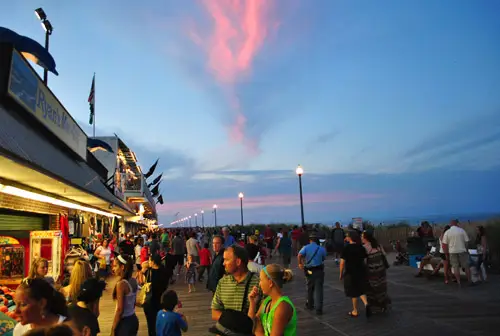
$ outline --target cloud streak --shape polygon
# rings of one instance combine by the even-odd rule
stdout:
[[[162,214],[170,214],[179,211],[182,213],[190,212],[194,209],[200,209],[205,208],[209,205],[213,204],[217,204],[219,209],[224,210],[228,210],[239,209],[240,205],[237,198],[220,198],[218,199],[211,199],[175,202],[171,202],[158,206],[158,212]],[[304,204],[325,203],[340,203],[368,199],[376,199],[384,197],[384,194],[370,193],[356,193],[341,192],[337,193],[318,193],[304,194]],[[282,194],[280,195],[269,195],[253,197],[245,197],[244,202],[245,209],[252,209],[274,207],[287,207],[296,206],[301,203],[297,194]]]
[[[231,122],[228,128],[230,142],[242,144],[254,154],[259,152],[258,141],[248,136],[248,120],[237,93],[237,83],[250,74],[255,57],[262,47],[272,25],[267,15],[270,9],[270,0],[223,0],[217,1],[203,0],[202,5],[213,21],[213,29],[206,43],[203,43],[204,39],[196,32],[190,30],[189,35],[195,44],[203,47],[206,52],[208,70],[223,89],[232,111]]]

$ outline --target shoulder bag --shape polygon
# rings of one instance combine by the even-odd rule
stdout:
[[[312,275],[312,272],[310,267],[307,267],[307,266],[314,258],[318,252],[320,248],[320,246],[318,246],[316,250],[309,260],[307,260],[304,266],[304,270],[305,274],[306,277]]]
[[[242,303],[241,312],[247,314],[248,312],[245,308],[248,297],[250,283],[255,273],[251,272],[250,271],[250,275],[247,280],[245,285],[245,289]]]
[[[137,295],[136,300],[136,306],[143,307],[150,297],[152,293],[151,279],[152,269],[151,267],[148,271],[148,274],[146,282],[142,285],[140,291]]]

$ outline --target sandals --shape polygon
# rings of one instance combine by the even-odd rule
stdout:
[[[357,318],[359,315],[359,313],[355,314],[354,315],[352,311],[348,313],[348,316],[352,318]]]

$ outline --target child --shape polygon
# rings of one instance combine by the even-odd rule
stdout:
[[[208,275],[210,272],[210,267],[212,263],[212,259],[211,254],[208,248],[210,244],[206,243],[205,243],[199,254],[200,258],[200,264],[198,277],[200,282],[204,281],[203,280],[203,276],[206,269]]]
[[[197,263],[193,261],[193,257],[192,255],[188,255],[186,265],[185,263],[186,271],[186,281],[188,284],[189,293],[196,291],[195,286],[196,271],[196,267],[198,267]]]
[[[163,293],[161,300],[162,310],[159,311],[157,315],[156,326],[156,336],[181,336],[181,331],[187,332],[188,328],[186,317],[182,313],[174,312],[174,308],[179,304],[178,298],[176,292],[172,290],[168,290]]]

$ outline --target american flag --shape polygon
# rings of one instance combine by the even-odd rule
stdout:
[[[95,74],[94,74],[92,82],[92,84],[88,100],[90,111],[89,123],[91,126],[94,122],[95,104]]]

